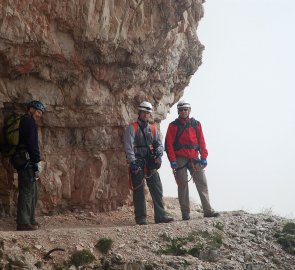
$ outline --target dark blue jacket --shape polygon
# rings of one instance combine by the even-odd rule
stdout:
[[[30,116],[26,115],[21,118],[19,130],[20,140],[20,145],[23,145],[28,152],[31,160],[32,162],[37,163],[41,160],[40,158],[40,154],[38,140],[38,131],[37,126],[34,119]]]

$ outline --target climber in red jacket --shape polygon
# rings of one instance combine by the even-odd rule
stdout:
[[[201,201],[204,213],[204,217],[217,217],[221,215],[214,211],[210,204],[208,190],[207,182],[204,169],[207,165],[207,159],[208,153],[202,129],[201,123],[193,118],[188,117],[191,111],[191,107],[189,103],[182,100],[177,105],[178,113],[179,117],[174,121],[170,123],[167,131],[165,143],[166,151],[178,185],[178,196],[183,220],[190,220],[190,209],[189,194],[187,170],[189,170],[192,177],[196,185]]]

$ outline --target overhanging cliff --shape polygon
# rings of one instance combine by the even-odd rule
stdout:
[[[154,121],[159,122],[165,118],[169,109],[182,95],[185,87],[201,63],[203,45],[198,41],[196,30],[199,21],[203,14],[202,0],[102,0],[42,1],[38,0],[20,1],[1,1],[0,7],[0,126],[3,126],[3,116],[11,110],[23,111],[25,103],[33,99],[41,100],[47,108],[40,127],[40,142],[44,169],[39,182],[39,209],[51,209],[56,206],[67,207],[78,205],[86,207],[95,207],[103,212],[112,209],[126,202],[129,193],[126,162],[122,144],[122,135],[125,127],[137,114],[136,107],[141,100],[148,100],[155,106]],[[6,213],[14,209],[16,177],[2,161],[0,165],[0,201]]]

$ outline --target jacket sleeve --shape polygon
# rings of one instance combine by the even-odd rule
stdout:
[[[160,135],[159,131],[158,130],[157,128],[156,130],[156,136],[155,140],[157,145],[157,150],[162,158],[163,155],[163,152],[164,150]]]
[[[175,161],[176,161],[176,156],[174,151],[173,144],[174,143],[177,129],[177,127],[171,124],[169,124],[168,129],[166,135],[165,141],[165,145],[167,153],[168,158],[170,162]]]
[[[134,151],[134,144],[135,134],[134,129],[132,125],[129,125],[126,129],[124,135],[124,148],[126,155],[126,157],[129,163],[134,162],[136,159]]]
[[[207,159],[208,153],[206,146],[206,145],[202,129],[201,123],[199,121],[199,125],[198,123],[196,130],[196,134],[198,141],[198,143],[200,148],[199,152],[200,152],[201,159]]]
[[[38,130],[36,125],[33,119],[29,117],[23,117],[20,126],[20,135],[21,141],[25,146],[29,154],[30,158],[32,162],[37,163],[40,161],[40,153],[38,141]]]

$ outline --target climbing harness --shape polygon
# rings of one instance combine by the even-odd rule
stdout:
[[[195,175],[199,170],[196,166],[197,163],[200,163],[200,161],[195,159],[189,159],[184,165],[175,169],[172,169],[175,180],[178,186],[183,186],[185,185],[193,179]],[[193,172],[191,175],[190,179],[187,180],[183,182],[179,181],[177,177],[177,171],[182,169],[186,167],[187,169],[192,168]]]
[[[148,169],[145,163],[146,163],[144,159],[142,157],[138,162],[142,165],[139,167],[139,171],[138,173],[143,170],[143,177],[140,184],[138,186],[134,187],[132,182],[131,171],[130,166],[128,166],[129,184],[129,188],[133,191],[134,191],[138,189],[144,185],[145,181],[146,180],[150,179],[154,174],[156,170],[155,169],[149,170]],[[149,175],[146,173],[150,172],[150,174]],[[143,169],[141,168],[142,166],[143,168]]]

